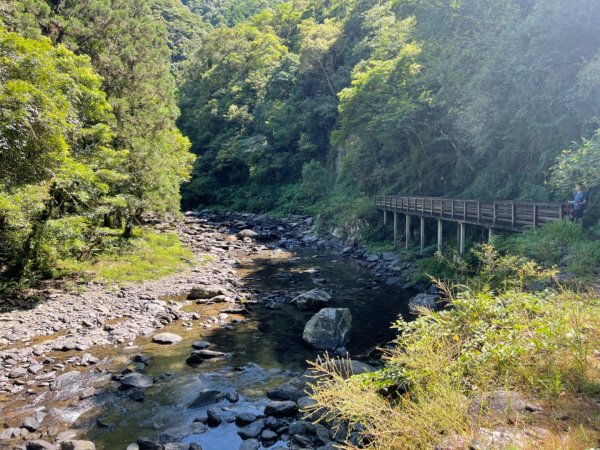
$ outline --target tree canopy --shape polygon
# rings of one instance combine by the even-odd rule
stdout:
[[[206,37],[209,41],[230,32],[229,40],[243,39],[249,29],[254,30],[253,40],[270,37],[284,47],[280,58],[266,59],[260,69],[235,46],[203,46],[191,64],[195,67],[183,90],[181,128],[192,140],[194,152],[199,155],[193,182],[184,190],[184,202],[190,206],[213,203],[257,210],[277,207],[287,210],[324,212],[341,201],[349,203],[383,193],[548,200],[558,195],[548,177],[557,157],[574,142],[592,138],[599,126],[599,105],[600,5],[584,0],[516,1],[481,2],[476,0],[430,2],[423,0],[358,0],[349,2],[294,1],[275,5],[229,29],[217,28]],[[303,198],[304,174],[314,174],[317,166],[328,174],[328,194],[312,201]],[[264,90],[250,94],[238,83],[231,83],[232,76],[247,77],[257,69],[265,80]],[[234,60],[236,73],[227,78],[213,76],[213,61]],[[225,109],[208,99],[193,103],[188,99],[207,89],[230,102]],[[266,192],[264,202],[257,201],[257,192]]]

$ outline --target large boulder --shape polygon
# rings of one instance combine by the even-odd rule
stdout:
[[[309,320],[304,329],[303,338],[306,342],[316,349],[323,350],[334,350],[343,346],[348,342],[352,319],[350,310],[346,308],[323,308]]]
[[[316,288],[309,291],[298,296],[294,298],[291,302],[296,304],[297,307],[301,310],[307,310],[320,308],[322,307],[331,300],[331,296],[325,291],[321,289]]]

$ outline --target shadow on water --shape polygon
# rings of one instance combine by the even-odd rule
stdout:
[[[229,318],[241,321],[229,327],[217,327],[210,329],[184,328],[178,322],[164,329],[178,334],[184,338],[181,343],[170,346],[160,346],[151,342],[151,338],[137,338],[136,343],[151,360],[144,373],[157,381],[146,392],[145,402],[135,402],[127,398],[126,393],[103,392],[101,407],[78,422],[78,426],[88,430],[86,438],[95,442],[99,450],[124,448],[141,436],[166,442],[179,441],[186,443],[197,442],[206,450],[237,450],[242,440],[237,434],[238,427],[227,420],[242,412],[262,413],[267,400],[265,392],[307,369],[306,361],[315,359],[319,353],[308,348],[302,340],[302,329],[314,312],[302,312],[285,301],[316,287],[323,288],[332,295],[331,307],[346,307],[351,310],[353,321],[351,342],[346,346],[352,357],[364,360],[372,349],[393,339],[395,333],[389,327],[399,314],[408,315],[407,303],[411,293],[377,283],[369,272],[355,261],[336,255],[303,251],[292,253],[272,249],[243,259],[238,271],[243,287],[255,293],[258,304],[246,304],[251,313],[247,316],[229,314]],[[198,339],[211,342],[211,349],[227,353],[228,357],[205,361],[195,369],[184,362],[192,351],[191,344]],[[232,404],[226,399],[196,408],[187,408],[200,392],[209,389],[239,393],[240,401]],[[213,407],[222,408],[223,425],[205,431],[204,425],[192,422]],[[211,315],[216,316],[231,304],[200,306],[201,322]],[[264,304],[275,305],[273,310]]]

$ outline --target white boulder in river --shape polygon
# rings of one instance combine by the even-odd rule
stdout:
[[[334,350],[343,346],[348,342],[352,321],[350,310],[346,308],[323,308],[311,318],[305,326],[303,334],[303,339],[309,344],[316,349],[323,350]]]

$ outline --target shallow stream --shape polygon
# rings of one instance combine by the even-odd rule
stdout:
[[[135,343],[145,355],[150,356],[150,363],[144,373],[149,377],[161,377],[147,392],[145,402],[135,402],[122,395],[101,393],[102,405],[78,420],[77,426],[87,430],[85,438],[94,441],[99,450],[124,449],[142,435],[155,440],[162,435],[165,441],[181,440],[186,443],[197,442],[206,450],[237,450],[241,442],[235,423],[228,423],[226,419],[242,412],[261,413],[267,399],[265,392],[308,368],[306,361],[315,359],[319,353],[306,347],[302,339],[302,329],[314,312],[301,312],[293,305],[285,303],[274,309],[267,308],[261,299],[281,297],[288,298],[319,286],[332,294],[331,307],[346,307],[351,310],[353,322],[351,342],[346,346],[352,358],[367,361],[375,347],[391,340],[395,334],[388,326],[401,314],[406,315],[409,292],[374,281],[370,271],[351,259],[332,254],[317,254],[313,251],[290,252],[270,249],[242,260],[237,273],[244,287],[253,290],[259,303],[247,305],[252,312],[246,316],[229,314],[230,318],[240,321],[227,328],[200,329],[197,325],[187,329],[177,322],[163,329],[183,336],[183,342],[170,346],[162,346],[152,343],[150,338],[138,338]],[[227,353],[228,357],[207,361],[194,369],[184,362],[192,351],[191,343],[198,340],[206,340],[212,344],[211,349]],[[240,401],[233,404],[224,399],[218,403],[198,408],[187,408],[200,392],[207,389],[238,392]],[[224,424],[204,432],[202,424],[193,423],[194,419],[204,414],[208,407],[223,407]],[[192,304],[185,306],[200,312],[202,319],[226,309],[231,304],[201,305]],[[128,357],[114,348],[111,357],[115,364],[125,365]]]

